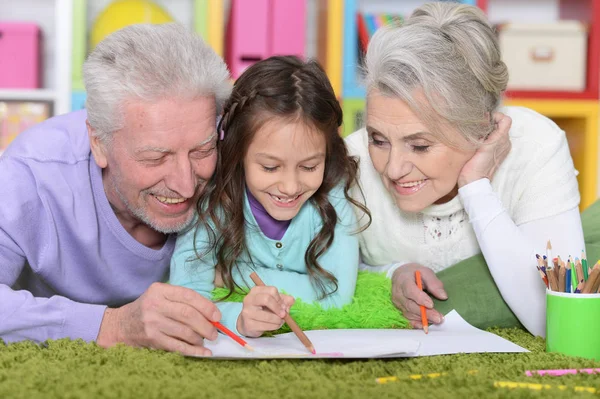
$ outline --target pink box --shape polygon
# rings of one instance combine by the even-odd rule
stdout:
[[[35,23],[19,22],[0,22],[0,88],[23,89],[33,89],[41,87],[41,70],[40,41],[41,35],[39,27]]]
[[[270,55],[295,55],[304,59],[305,49],[306,15],[306,0],[271,0],[271,21],[272,27],[270,45]]]
[[[274,55],[296,55],[303,58],[305,49],[306,0],[231,0],[231,5],[226,37],[226,61],[235,80],[245,69],[256,62]]]
[[[269,45],[268,41],[269,31],[269,10],[270,0],[254,0],[250,1],[246,0],[232,0],[231,4],[229,21],[227,33],[227,49],[226,60],[230,68],[232,76],[236,79],[243,73],[246,68],[256,62],[269,57]]]

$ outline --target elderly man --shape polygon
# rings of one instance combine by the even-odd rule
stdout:
[[[222,60],[195,34],[176,24],[130,26],[107,37],[90,55],[84,66],[84,77],[88,97],[87,109],[53,118],[21,134],[0,159],[0,338],[7,342],[65,338],[81,338],[108,347],[118,342],[196,355],[211,354],[203,345],[203,338],[216,339],[217,332],[210,321],[220,320],[220,313],[210,301],[191,290],[165,284],[177,232],[191,225],[198,197],[216,168],[216,116],[230,92],[229,74]]]

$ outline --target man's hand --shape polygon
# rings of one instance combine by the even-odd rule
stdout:
[[[192,290],[187,288],[160,283],[154,283],[136,301],[115,309],[107,309],[104,315],[97,340],[98,346],[109,347],[121,342],[131,346],[152,348],[196,356],[211,356],[211,351],[203,347],[203,338],[213,340],[217,338],[217,330],[209,321],[220,321],[221,315],[214,303]]]
[[[289,313],[290,308],[294,302],[294,298],[288,295],[280,294],[276,288],[271,286],[255,286],[250,291],[243,301],[243,309],[237,321],[237,328],[240,333],[248,337],[259,337],[266,331],[273,331],[278,329],[282,326],[284,322],[283,318]]]
[[[443,321],[443,316],[433,308],[433,302],[429,296],[423,291],[418,288],[415,279],[415,271],[419,270],[422,276],[423,290],[425,290],[437,298],[443,300],[447,299],[447,295],[443,288],[443,283],[439,280],[431,269],[416,263],[410,263],[400,267],[394,271],[392,278],[392,299],[394,304],[403,314],[409,321],[413,328],[422,328],[420,310],[420,306],[423,305],[427,308],[426,312],[428,320],[436,325]]]

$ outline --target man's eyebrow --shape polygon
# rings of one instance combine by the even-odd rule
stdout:
[[[201,147],[205,145],[210,143],[216,138],[217,134],[216,129],[208,138],[199,143],[196,147]]]
[[[139,149],[136,149],[135,152],[136,154],[140,154],[146,152],[152,152],[165,153],[169,153],[172,151],[171,150],[164,148],[150,146],[146,146]]]
[[[172,152],[170,149],[152,146],[146,146],[135,150],[135,154],[140,154],[146,152],[155,152],[167,154]],[[206,145],[211,143],[215,139],[217,134],[215,130],[208,138],[197,144],[194,148],[200,148]]]

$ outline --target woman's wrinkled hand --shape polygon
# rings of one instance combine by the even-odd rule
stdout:
[[[493,132],[485,139],[472,158],[465,164],[460,173],[458,180],[458,188],[486,177],[491,181],[498,168],[506,158],[511,149],[511,144],[509,134],[512,122],[510,117],[501,113],[494,113],[493,118],[496,126]]]
[[[443,288],[443,284],[431,269],[416,263],[408,263],[395,270],[392,276],[392,299],[394,304],[403,314],[408,320],[413,328],[422,328],[423,326],[421,321],[420,306],[426,306],[427,319],[434,324],[439,324],[443,322],[443,315],[433,308],[433,301],[425,291],[442,300],[447,299],[447,295]],[[423,286],[423,290],[419,289],[416,283],[415,273],[418,269],[421,273]]]

